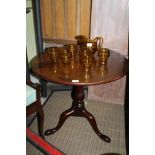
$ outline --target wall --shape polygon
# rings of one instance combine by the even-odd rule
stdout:
[[[128,55],[128,19],[128,0],[93,0],[92,2],[92,6],[91,27],[91,38],[93,38],[96,36],[103,36],[104,40],[104,44],[103,46],[114,50],[126,56]],[[89,87],[88,98],[91,99],[103,101],[113,103],[120,104],[124,104],[125,81],[125,77],[117,81],[102,85],[95,86],[91,86]]]
[[[34,28],[33,13],[32,4],[31,0],[27,0],[26,3],[26,7],[29,7],[31,11],[31,13],[30,11],[27,15],[26,13],[26,41],[27,49],[28,61],[29,61],[37,54],[36,50],[35,35]]]

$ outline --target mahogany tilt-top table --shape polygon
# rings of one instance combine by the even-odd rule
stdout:
[[[110,142],[110,138],[107,136],[101,133],[98,128],[94,116],[85,109],[84,98],[85,97],[84,92],[84,86],[95,85],[103,84],[111,82],[119,79],[125,75],[128,71],[128,60],[122,55],[116,52],[110,50],[110,57],[109,57],[107,65],[99,65],[97,56],[96,58],[95,56],[95,62],[91,67],[90,71],[86,72],[83,69],[78,59],[79,59],[78,54],[76,58],[76,59],[67,66],[65,66],[59,59],[59,62],[55,64],[51,62],[48,52],[45,52],[33,58],[31,62],[31,68],[32,72],[40,78],[47,81],[56,83],[61,84],[74,86],[72,88],[71,96],[73,100],[71,108],[70,108],[62,113],[59,119],[59,121],[56,127],[55,128],[46,130],[45,133],[46,136],[54,133],[61,128],[66,119],[71,116],[85,117],[89,122],[92,127],[92,128],[99,137],[106,142]]]

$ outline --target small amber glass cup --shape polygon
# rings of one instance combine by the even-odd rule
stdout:
[[[58,61],[58,47],[50,47],[44,50],[47,51],[51,60],[52,63],[57,63]]]
[[[68,44],[64,45],[64,48],[68,50],[71,54],[71,58],[74,59],[77,53],[77,45],[75,44]]]
[[[107,48],[100,48],[99,52],[98,50],[99,63],[105,65],[107,64],[108,59],[110,55],[110,50]]]
[[[71,53],[66,49],[62,49],[61,54],[61,60],[63,64],[68,65],[70,63],[71,57]]]
[[[83,48],[79,54],[80,56],[80,61],[85,58],[87,57],[88,58],[89,57],[90,59],[90,57],[93,58],[94,58],[94,56],[93,51],[85,48]]]
[[[62,57],[61,56],[62,63],[66,65],[68,65],[70,63],[70,59],[71,59],[69,56],[65,55]]]
[[[83,57],[80,62],[81,62],[82,67],[83,67],[86,72],[90,71],[91,65],[92,67],[93,61],[94,61],[92,57],[87,55],[88,56]]]

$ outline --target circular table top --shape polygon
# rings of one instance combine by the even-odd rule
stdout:
[[[111,50],[110,51],[110,56],[108,60],[108,62],[106,66],[100,66],[98,62],[98,58],[99,57],[95,56],[95,62],[92,66],[89,72],[85,72],[79,61],[79,59],[78,54],[75,61],[76,62],[71,62],[70,65],[66,66],[59,60],[57,64],[53,64],[50,59],[49,53],[48,52],[44,52],[41,54],[33,58],[30,63],[32,72],[40,78],[50,82],[59,83],[57,84],[74,85],[94,85],[108,83],[119,79],[125,75],[128,71],[128,60],[122,55],[118,53]]]

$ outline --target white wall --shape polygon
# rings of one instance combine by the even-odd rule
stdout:
[[[128,52],[128,35],[129,15],[128,0],[93,0],[92,3],[92,7],[91,28],[91,38],[95,38],[97,36],[101,36],[104,38],[104,42],[103,47],[106,47],[114,50],[124,55],[125,56],[127,56]],[[107,102],[110,102],[118,104],[124,104],[125,80],[126,82],[125,78],[120,79],[115,82],[114,82],[102,85],[94,86],[90,86],[89,89],[88,98],[91,99],[99,100]]]

